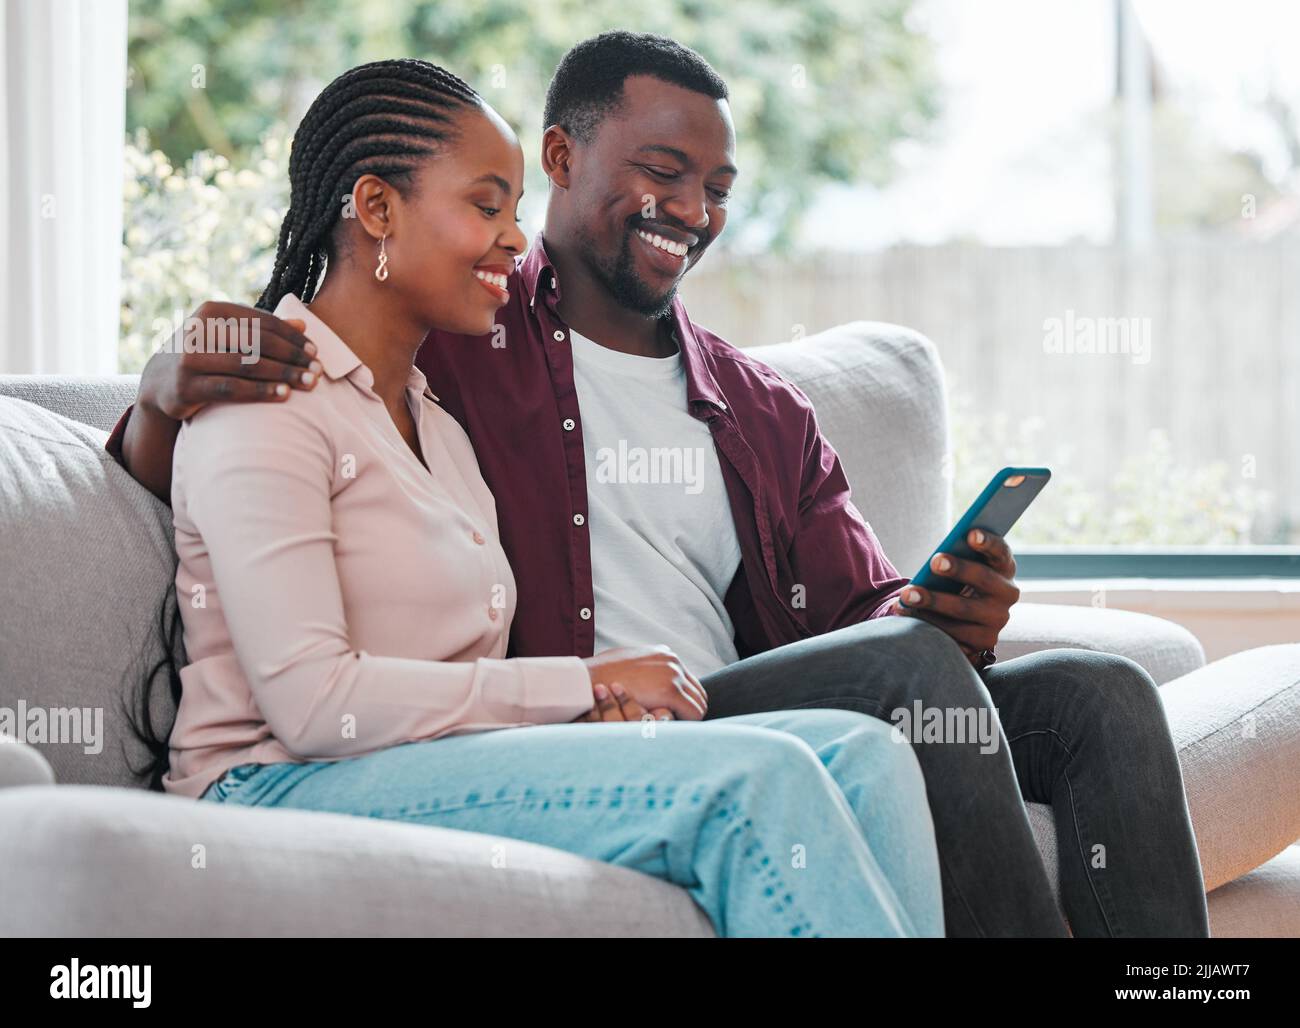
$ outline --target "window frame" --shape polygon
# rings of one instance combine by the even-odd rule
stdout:
[[[1016,579],[1076,579],[1133,578],[1173,579],[1300,578],[1300,546],[1272,545],[1205,547],[1169,546],[1065,546],[1044,544],[1017,546],[1011,541],[1017,567]]]

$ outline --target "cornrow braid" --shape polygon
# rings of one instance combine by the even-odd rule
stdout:
[[[290,205],[280,230],[272,275],[256,306],[271,311],[288,292],[310,303],[329,258],[331,231],[340,214],[343,196],[350,194],[358,178],[369,173],[394,181],[407,181],[422,159],[438,151],[454,135],[453,120],[464,107],[482,103],[477,93],[461,79],[437,66],[419,59],[398,59],[369,63],[349,70],[330,83],[312,103],[294,135],[289,161]]]

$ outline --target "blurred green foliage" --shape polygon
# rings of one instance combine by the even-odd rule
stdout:
[[[163,151],[150,148],[147,133],[139,129],[125,147],[123,267],[119,354],[121,372],[139,372],[153,352],[169,339],[178,322],[204,300],[215,299],[252,304],[269,279],[280,226],[288,200],[287,141],[273,131],[250,150],[238,168],[222,155],[200,150],[181,166],[174,166]]]
[[[964,511],[983,489],[992,473],[1003,466],[1045,466],[1068,473],[1056,475],[1008,537],[1013,544],[1089,545],[1241,545],[1274,541],[1255,538],[1256,521],[1268,508],[1274,497],[1220,461],[1179,461],[1165,431],[1150,430],[1143,446],[1128,450],[1118,467],[1102,483],[1078,473],[1074,445],[1042,417],[1014,419],[1006,413],[981,411],[968,393],[953,389],[949,397],[954,512]]]
[[[783,250],[816,190],[826,182],[885,182],[893,170],[893,143],[923,136],[937,114],[937,83],[930,40],[910,23],[911,0],[747,0],[742,13],[725,4],[670,0],[633,10],[624,0],[374,0],[358,4],[320,0],[132,0],[130,8],[128,130],[147,129],[152,143],[177,167],[203,149],[240,164],[269,128],[294,125],[317,92],[336,75],[360,62],[396,56],[415,56],[441,64],[468,81],[519,130],[530,174],[524,208],[538,204],[547,192],[534,156],[540,143],[542,108],[547,84],[562,55],[576,42],[614,27],[665,34],[701,52],[729,82],[741,172],[731,209],[732,227],[720,242],[738,239],[745,228],[764,245]]]

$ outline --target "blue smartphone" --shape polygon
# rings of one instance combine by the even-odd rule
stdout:
[[[935,572],[930,568],[930,559],[941,552],[968,559],[983,560],[983,555],[969,545],[966,538],[971,530],[979,528],[1002,536],[1006,535],[1049,480],[1052,472],[1046,468],[1006,467],[995,474],[980,495],[971,505],[912,580],[912,584],[937,592],[960,593],[963,583]]]

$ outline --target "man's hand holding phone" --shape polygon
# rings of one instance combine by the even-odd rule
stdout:
[[[1009,620],[1010,610],[1020,597],[1020,591],[1014,582],[1016,562],[1009,546],[1002,537],[982,529],[973,529],[966,537],[970,546],[982,556],[983,560],[965,559],[950,553],[938,552],[930,559],[930,568],[934,574],[963,584],[959,593],[947,593],[909,584],[903,591],[894,613],[919,618],[938,626],[957,642],[975,667],[981,668],[989,662],[982,654],[994,650],[1000,633]]]
[[[956,641],[973,665],[981,671],[997,659],[993,651],[1001,632],[1009,620],[1011,607],[1019,600],[1020,592],[1014,581],[1016,562],[1004,537],[1051,478],[1051,470],[1040,467],[1005,467],[995,475],[903,591],[890,613],[918,617],[935,625]]]

